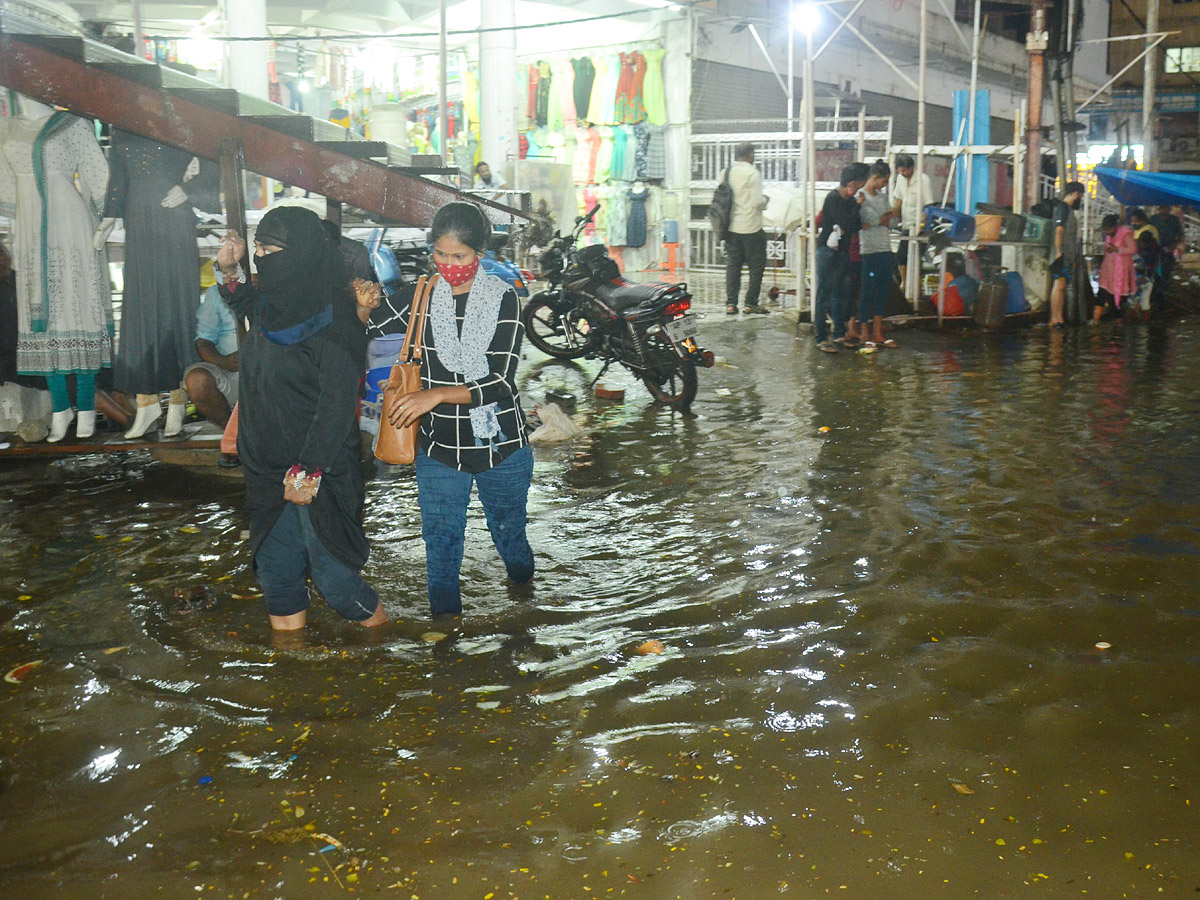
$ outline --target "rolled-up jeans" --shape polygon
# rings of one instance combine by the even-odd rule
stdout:
[[[817,275],[818,283],[813,312],[814,337],[819,344],[829,337],[826,317],[832,319],[833,326],[832,335],[834,339],[844,336],[846,323],[849,313],[846,285],[845,268],[848,258],[824,245],[817,248]]]
[[[462,471],[432,459],[419,450],[416,462],[419,504],[422,517],[422,532],[426,547],[428,594],[432,615],[461,613],[460,573],[464,550],[466,519],[472,484],[476,485],[492,539],[505,565],[508,576],[515,584],[524,584],[532,579],[535,567],[533,553],[526,536],[527,500],[533,469],[533,453],[526,445],[489,470],[474,474]]]

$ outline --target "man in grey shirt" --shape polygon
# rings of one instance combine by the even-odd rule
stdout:
[[[754,165],[755,147],[747,141],[736,146],[734,164],[729,168],[728,179],[734,196],[729,228],[725,240],[727,305],[727,315],[737,315],[738,301],[743,264],[750,270],[744,306],[747,313],[767,313],[758,303],[766,260],[766,236],[762,226],[762,214],[768,203],[768,198],[763,195],[762,176]]]

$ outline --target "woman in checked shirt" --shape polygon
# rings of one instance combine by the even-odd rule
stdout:
[[[505,281],[480,270],[479,263],[492,229],[478,206],[456,201],[439,210],[432,225],[433,257],[438,273],[423,331],[422,390],[404,397],[392,410],[392,423],[401,427],[420,420],[416,469],[426,555],[430,607],[433,615],[462,613],[460,579],[467,511],[472,485],[476,485],[490,532],[512,582],[526,584],[534,575],[534,557],[526,535],[526,505],[534,463],[515,379],[523,335],[517,295]]]

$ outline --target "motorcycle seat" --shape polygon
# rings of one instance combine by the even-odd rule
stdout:
[[[635,307],[644,302],[655,298],[663,292],[665,286],[661,284],[639,284],[622,280],[620,281],[608,282],[597,284],[594,288],[597,297],[604,303],[616,311],[622,311]]]

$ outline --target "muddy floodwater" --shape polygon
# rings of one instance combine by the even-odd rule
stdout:
[[[467,898],[897,898],[1195,897],[1200,888],[1200,318],[1159,328],[1104,326],[1060,334],[896,333],[902,348],[869,356],[815,353],[810,335],[776,317],[728,320],[712,305],[701,337],[724,361],[704,373],[693,417],[660,410],[627,374],[605,379],[628,388],[623,404],[592,402],[585,389],[597,365],[548,362],[530,351],[521,373],[530,407],[552,387],[576,392],[588,437],[539,451],[529,513],[539,572],[533,591],[508,590],[476,505],[464,563],[466,617],[458,625],[429,621],[415,483],[402,468],[380,474],[368,486],[369,575],[395,621],[374,640],[315,603],[305,647],[273,648],[243,549],[240,482],[129,458],[90,457],[0,468],[0,669],[40,660],[17,684],[0,682],[0,895],[6,898]],[[655,639],[662,653],[636,652]]]

